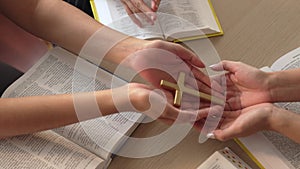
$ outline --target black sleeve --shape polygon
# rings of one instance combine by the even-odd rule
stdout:
[[[23,73],[12,67],[4,63],[0,62],[0,97],[9,85],[10,85],[22,75]]]
[[[69,3],[83,11],[90,16],[93,17],[92,8],[91,10],[90,0],[64,0],[64,1]]]

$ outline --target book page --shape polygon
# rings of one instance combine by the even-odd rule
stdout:
[[[203,35],[206,34],[210,34],[220,32],[220,30],[218,26],[208,0],[171,0],[167,1],[162,1],[158,10],[160,13],[169,15],[162,15],[165,17],[159,17],[159,21],[163,31],[164,31],[165,37],[170,38],[176,38],[174,39],[184,38]]]
[[[274,71],[286,70],[289,69],[300,68],[300,48],[298,48],[291,51],[285,55],[281,57],[272,64],[271,69]]]
[[[196,168],[199,169],[238,169],[235,166],[230,163],[227,159],[222,156],[220,152],[217,151],[212,154],[214,155],[212,155],[204,162],[198,167]]]
[[[54,130],[59,134],[71,140],[79,145],[96,154],[104,159],[110,158],[111,154],[117,152],[119,148],[126,140],[126,136],[129,136],[133,131],[133,129],[137,127],[137,122],[141,121],[141,114],[130,112],[123,112],[123,113],[106,116],[102,118],[99,118],[83,122],[79,124],[75,124],[59,128]]]
[[[251,169],[251,167],[247,164],[232,151],[227,147],[226,147],[223,149],[215,152],[198,167],[196,168],[199,169]]]
[[[240,138],[240,140],[246,147],[257,159],[259,161],[267,168],[280,168],[284,169],[293,168],[300,169],[300,148],[299,144],[280,134],[275,132],[269,131],[264,131],[254,135],[244,138]],[[269,68],[264,67],[262,70],[265,71],[277,71],[291,69],[296,68],[300,68],[300,48],[296,48],[298,49],[293,50],[280,58],[272,64],[273,65]],[[300,102],[286,102],[282,103],[274,103],[278,106],[296,113],[300,113]]]
[[[295,168],[300,168],[300,145],[289,139],[277,133],[273,132],[263,132],[264,136],[268,138],[272,143]],[[274,71],[286,70],[291,69],[300,68],[300,48],[298,48],[293,50],[285,55],[281,57],[272,64],[271,69]],[[300,102],[284,102],[280,103],[274,103],[278,106],[296,113],[300,113]],[[283,147],[282,145],[289,145]]]
[[[80,66],[80,70],[74,71],[74,66],[76,59],[74,55],[60,48],[55,48],[50,52],[49,52],[43,57],[26,73],[4,92],[3,97],[17,97],[37,95],[71,93],[75,89],[72,85],[73,78],[76,78],[75,83],[79,86],[74,86],[79,88],[80,92],[99,90],[111,88],[110,82],[113,77],[111,74],[82,59],[78,58],[81,62]],[[108,159],[112,152],[116,151],[116,148],[126,139],[125,134],[130,134],[144,116],[141,113],[127,112],[120,113],[106,116],[56,129],[54,130],[66,138],[98,155],[104,159]],[[120,79],[116,78],[113,85],[116,87],[126,84],[126,82]],[[92,68],[97,70],[96,79],[87,73],[83,72],[89,72]],[[101,115],[95,114],[96,118]],[[89,112],[85,112],[85,114],[92,114]],[[76,83],[77,81],[81,83]]]
[[[4,169],[17,168],[28,168],[33,169],[37,168],[58,169],[66,169],[70,168],[75,169],[90,169],[98,167],[102,169],[105,165],[104,160],[75,144],[67,140],[63,137],[51,131],[44,131],[36,134],[19,136],[0,140],[0,157],[1,159],[0,168]]]
[[[142,39],[163,39],[164,37],[159,24],[157,21],[152,25],[143,19],[138,16],[136,16],[142,23],[143,27],[141,28],[134,23],[128,15],[124,7],[124,6],[120,0],[93,0],[99,19],[100,22],[109,27],[130,36],[133,36]]]

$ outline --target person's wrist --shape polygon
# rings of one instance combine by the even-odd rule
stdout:
[[[274,102],[278,101],[277,94],[276,96],[277,91],[276,91],[278,87],[278,73],[274,72],[271,72],[267,74],[267,78],[266,79],[267,83],[267,87],[269,94],[270,100],[268,101],[273,102]]]
[[[119,41],[110,49],[109,50],[105,56],[105,60],[107,60],[116,64],[120,64],[123,60],[132,54],[141,49],[142,49],[147,42],[147,40],[144,40],[133,37],[128,36],[124,36],[123,39],[119,39]],[[129,65],[129,67],[131,66],[126,63],[125,63],[128,68]]]
[[[132,83],[130,85],[129,96],[130,104],[132,105],[135,110],[131,110],[131,111],[135,111],[142,112],[146,111],[149,107],[147,107],[147,103],[149,102],[149,93],[145,92],[145,89],[144,89],[140,86],[144,84]]]
[[[270,130],[274,131],[279,132],[279,131],[282,127],[284,124],[284,122],[283,122],[281,117],[282,113],[282,109],[281,109],[278,107],[273,105],[267,121],[268,123],[268,130]]]

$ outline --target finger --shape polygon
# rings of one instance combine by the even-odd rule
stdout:
[[[211,86],[215,88],[215,90],[219,91],[223,91],[226,86],[227,86],[226,79],[227,81],[226,76],[227,75],[221,74],[217,75],[213,75],[209,76],[209,77],[213,84]]]
[[[185,80],[186,85],[185,86],[189,88],[192,88],[198,91],[199,90],[208,94],[211,93],[211,88],[207,85],[206,84],[199,80],[197,80],[189,76],[187,76]]]
[[[235,129],[235,128],[231,126],[229,127],[224,129],[216,130],[213,132],[215,138],[222,141],[226,141],[230,139],[235,138],[240,136],[240,131]]]
[[[210,68],[214,69],[212,70],[220,71],[225,70],[231,72],[236,72],[242,63],[241,62],[237,62],[233,61],[224,60],[216,64],[210,66]]]
[[[194,96],[188,95],[184,95],[182,101],[180,108],[180,109],[184,110],[189,109],[199,110],[198,109],[210,107],[211,103],[208,101],[202,100]]]
[[[176,121],[181,122],[194,122],[200,119],[201,115],[199,115],[198,111],[194,110],[181,110],[180,113],[177,118]]]
[[[208,107],[198,110],[197,121],[203,119],[207,117],[211,108],[209,107]]]
[[[236,110],[239,110],[243,108],[243,106],[242,106],[240,98],[238,96],[235,96],[231,97],[226,97],[230,99],[227,99],[228,107],[231,109],[228,109],[232,111]]]
[[[129,0],[125,0],[123,1],[122,1],[125,6],[128,7],[128,10],[125,8],[126,11],[135,24],[136,24],[140,27],[142,27],[142,23],[140,21],[135,15],[135,14],[139,16],[141,18],[145,20],[149,23],[153,24],[153,21],[145,14],[146,13],[140,10],[141,6],[142,3],[138,1],[134,4]]]
[[[151,7],[154,12],[156,12],[158,9],[160,2],[160,0],[152,0],[151,3]]]
[[[200,119],[202,120],[199,120],[195,122],[193,127],[199,132],[201,132],[201,130],[202,130],[205,123],[205,119]]]
[[[138,20],[134,14],[134,13],[126,3],[124,1],[125,9],[125,10],[130,18],[135,24],[141,28],[142,28],[142,22],[141,24],[140,20]]]
[[[148,12],[146,13],[139,10],[137,9],[139,8],[136,8],[136,12],[135,12],[138,17],[151,24],[152,26],[154,24],[154,20],[152,20],[153,17],[151,16],[153,15]]]
[[[198,118],[201,119],[206,118],[210,116],[214,118],[219,117],[223,116],[222,115],[222,110],[223,112],[222,106],[217,106],[219,105],[215,106],[214,106],[203,108],[199,110],[198,111]]]
[[[156,15],[154,11],[153,12],[152,8],[148,7],[148,5],[142,0],[136,0],[134,3],[135,7],[141,11],[147,18],[144,18],[148,21],[152,22],[156,20]]]
[[[191,65],[188,65],[190,69],[188,75],[185,80],[188,85],[193,86],[191,87],[198,89],[202,89],[203,87],[203,91],[209,92],[211,89],[210,90],[211,83],[209,77],[207,75],[197,68]]]
[[[199,101],[197,102],[191,98],[190,97],[189,99],[183,98],[181,102],[180,109],[183,110],[198,110],[200,106],[200,102]]]
[[[191,69],[190,77],[196,78],[197,79],[203,82],[208,86],[211,86],[210,82],[210,78],[204,73],[197,68],[193,66],[192,65],[190,69]]]
[[[241,113],[241,110],[236,110],[238,111],[224,111],[223,113],[223,117],[228,118],[234,118],[238,117]]]
[[[222,125],[221,123],[219,128],[223,130],[229,127],[234,123],[235,119],[226,118],[222,121]]]
[[[196,88],[194,83],[190,85],[190,82],[187,82],[186,86],[185,84],[185,88],[188,88],[194,90],[194,93],[198,92],[198,91],[219,99],[226,100],[225,96],[226,95],[222,93],[211,89],[211,88],[202,83],[203,82],[197,81]],[[184,94],[184,98],[186,97],[195,102],[211,102],[211,99],[197,96],[198,95],[193,95],[189,93]],[[214,101],[213,103],[215,103]],[[194,86],[191,86],[192,85]],[[191,97],[188,97],[189,96]]]
[[[178,56],[186,62],[197,67],[203,68],[205,67],[204,63],[200,60],[198,56],[190,50],[186,48],[181,45],[177,44],[175,44],[176,46],[177,47],[173,46],[173,49],[176,55]]]

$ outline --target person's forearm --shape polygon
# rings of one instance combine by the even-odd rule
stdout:
[[[58,95],[56,96],[48,96],[42,97],[38,96],[34,97],[12,98],[5,98],[0,99],[0,105],[1,109],[0,114],[0,138],[7,137],[23,134],[26,134],[39,131],[57,127],[77,122],[77,118],[74,109],[71,95]]]
[[[24,1],[21,5],[19,0],[11,0],[8,2],[4,0],[0,0],[0,10],[3,14],[16,23],[16,24],[25,29],[29,32],[43,39],[47,40],[63,47],[77,54],[88,38],[98,29],[103,25],[97,22],[92,18],[82,12],[76,8],[68,4],[61,0],[32,0]]]
[[[106,54],[105,59],[113,63],[118,64],[127,56],[141,48],[142,44],[147,41],[131,37],[129,37],[121,33],[111,29],[98,22],[78,9],[61,0],[28,0],[20,5],[20,0],[12,0],[8,2],[3,0],[0,0],[0,12],[10,19],[18,25],[34,35],[58,45],[74,53],[78,54],[89,38],[97,31],[96,41],[89,47],[99,48],[95,50],[102,52],[98,55]]]
[[[291,70],[281,71],[270,73],[270,80],[269,85],[270,83],[270,89],[272,100],[272,102],[276,102],[295,101],[300,101],[300,69],[293,69]]]
[[[300,143],[300,135],[299,131],[300,125],[300,115],[290,111],[276,107],[277,106],[274,106],[271,118],[270,119],[270,129],[288,137],[298,143]]]
[[[117,110],[114,106],[112,99],[111,90],[106,90],[93,93],[84,93],[72,95],[64,95],[42,96],[15,98],[1,98],[0,101],[0,138],[8,137],[18,135],[31,133],[63,126],[77,122],[111,114],[117,112]],[[91,104],[94,100],[96,104]],[[73,105],[77,103],[77,107]],[[94,105],[98,105],[98,107],[94,107]],[[73,99],[75,95],[76,99]],[[77,108],[75,112],[75,107]]]

